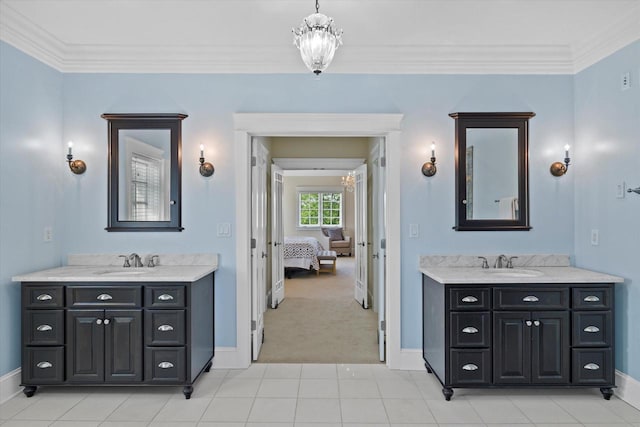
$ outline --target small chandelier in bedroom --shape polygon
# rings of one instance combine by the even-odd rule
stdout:
[[[355,187],[355,174],[353,171],[349,171],[351,172],[348,172],[347,176],[342,176],[341,179],[342,179],[341,183],[345,188],[348,192],[353,192]]]
[[[314,73],[318,75],[328,67],[332,60],[336,50],[342,43],[342,30],[337,30],[332,19],[323,14],[319,13],[319,5],[318,0],[316,0],[316,13],[312,14],[305,18],[299,27],[293,29],[295,46],[299,49],[302,59],[307,67]]]

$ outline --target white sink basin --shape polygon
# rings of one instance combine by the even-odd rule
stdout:
[[[489,269],[484,271],[485,273],[493,276],[504,277],[524,278],[527,277],[538,277],[544,274],[540,271],[536,270],[524,269]]]
[[[113,271],[109,270],[107,271],[103,271],[95,272],[94,274],[98,275],[117,276],[127,276],[143,274],[147,273],[147,271],[134,270],[132,271]]]

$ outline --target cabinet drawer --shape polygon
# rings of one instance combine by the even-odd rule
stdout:
[[[450,383],[452,386],[461,385],[478,385],[489,384],[491,380],[491,355],[489,349],[479,350],[454,350],[450,350]]]
[[[186,377],[185,347],[175,347],[171,348],[165,347],[147,347],[145,350],[145,381],[153,383],[175,383],[184,382]]]
[[[490,297],[489,299],[490,291],[486,288],[452,288],[449,292],[450,304],[449,302],[450,310],[490,310]]]
[[[572,342],[573,346],[596,347],[610,347],[612,343],[613,327],[612,313],[609,311],[600,312],[596,311],[586,311],[582,312],[573,312]]]
[[[607,310],[611,308],[612,292],[612,288],[573,288],[572,293],[572,304],[573,308],[583,310],[594,309],[603,310]]]
[[[185,345],[185,310],[145,310],[145,344],[151,346],[162,346]]]
[[[494,290],[494,307],[497,309],[505,309],[509,310],[518,309],[563,309],[569,307],[569,289],[535,288],[524,289],[520,288],[502,288]]]
[[[70,307],[94,307],[98,306],[107,307],[137,307],[141,306],[141,287],[136,285],[129,286],[67,286],[66,292],[67,304]]]
[[[24,351],[23,370],[22,382],[25,384],[52,384],[59,383],[64,381],[64,347],[26,347]]]
[[[23,302],[26,307],[31,308],[60,308],[64,306],[64,297],[63,286],[31,286],[27,285],[22,287]]]
[[[613,367],[612,353],[611,349],[574,349],[572,360],[572,381],[574,384],[587,385],[609,385],[613,384]]]
[[[163,286],[145,286],[144,302],[146,307],[157,308],[181,308],[185,306],[185,287],[181,285],[165,285]]]
[[[490,336],[491,329],[489,312],[455,312],[450,314],[450,347],[490,347]]]
[[[24,345],[64,345],[64,310],[25,310],[24,314],[23,337]]]

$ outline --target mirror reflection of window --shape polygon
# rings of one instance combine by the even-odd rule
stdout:
[[[498,219],[517,220],[519,216],[518,195],[518,128],[466,128],[466,135],[467,157],[466,161],[467,179],[467,219]]]
[[[170,129],[120,129],[119,134],[119,205],[118,220],[123,221],[168,221],[170,214]]]

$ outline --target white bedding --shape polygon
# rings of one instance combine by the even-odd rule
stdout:
[[[297,268],[319,270],[319,263],[317,257],[317,253],[324,249],[321,243],[316,238],[298,236],[294,237],[284,237],[284,268],[290,268],[292,267]]]

